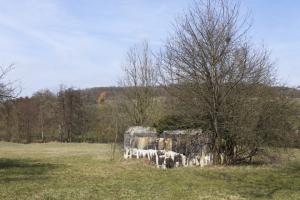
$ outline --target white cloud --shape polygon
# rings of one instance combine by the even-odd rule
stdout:
[[[0,65],[8,65],[16,62],[16,69],[11,73],[10,80],[21,80],[24,88],[23,95],[29,95],[39,89],[46,88],[55,88],[62,83],[78,87],[90,87],[102,85],[112,85],[116,84],[122,62],[127,48],[144,39],[150,40],[154,47],[159,47],[170,30],[170,24],[176,15],[188,6],[188,0],[114,0],[110,1],[98,0],[78,0],[74,1],[68,0],[0,0]],[[279,65],[290,66],[280,71],[284,78],[296,66],[298,46],[293,40],[293,44],[287,44],[287,39],[280,43],[278,38],[273,38],[266,36],[262,26],[256,27],[261,31],[257,38],[268,37],[267,45],[274,50],[274,56],[280,60]],[[292,74],[291,79],[294,84],[299,83],[298,78]],[[300,27],[292,26],[294,31]],[[296,52],[292,57],[292,51]],[[291,46],[293,51],[288,50]]]

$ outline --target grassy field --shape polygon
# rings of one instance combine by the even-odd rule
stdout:
[[[166,170],[157,169],[145,161],[138,160],[123,161],[120,153],[115,161],[109,160],[110,145],[102,144],[61,144],[57,143],[43,144],[32,144],[26,145],[1,142],[0,147],[0,199],[81,199],[198,199],[300,199],[300,150],[294,150],[294,156],[283,164],[275,166],[266,165],[254,166],[219,167],[191,168],[182,168]]]

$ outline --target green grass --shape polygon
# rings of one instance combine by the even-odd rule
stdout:
[[[157,169],[146,161],[138,160],[123,161],[120,154],[115,161],[110,161],[110,145],[100,144],[61,144],[57,143],[43,144],[31,144],[27,145],[7,143],[0,143],[0,199],[93,199],[210,199],[300,199],[300,150],[294,150],[294,156],[292,160],[286,159],[285,164],[273,166],[268,165],[252,166],[189,168],[182,168],[166,170]]]

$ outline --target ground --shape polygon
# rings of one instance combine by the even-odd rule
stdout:
[[[73,199],[188,199],[300,199],[300,150],[293,150],[293,155],[286,159],[285,164],[275,165],[266,165],[223,167],[209,167],[201,168],[195,167],[164,170],[156,168],[145,161],[139,160],[124,161],[121,157],[121,153],[118,153],[114,161],[110,161],[110,152],[111,146],[107,144],[62,144],[58,143],[40,144],[17,144],[0,142],[0,199]]]

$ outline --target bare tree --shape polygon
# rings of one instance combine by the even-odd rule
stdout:
[[[4,138],[0,138],[8,141],[14,140],[13,139],[14,133],[16,133],[17,132],[15,128],[16,126],[16,111],[14,102],[10,101],[6,101],[2,103],[1,110],[0,115],[1,113],[1,119],[3,126],[2,130],[5,130],[5,134]]]
[[[7,67],[1,67],[0,65],[0,101],[2,102],[6,100],[10,99],[17,96],[15,93],[16,93],[16,88],[14,87],[13,86],[12,82],[10,82],[7,80],[7,76],[9,72],[13,69],[13,65],[11,65]]]
[[[37,122],[38,110],[31,98],[25,97],[26,98],[21,98],[17,99],[17,119],[18,133],[19,139],[23,142],[30,143],[32,142]]]
[[[38,131],[42,142],[45,142],[47,137],[49,137],[56,129],[55,124],[56,126],[56,118],[55,114],[56,108],[56,96],[50,90],[44,89],[46,90],[41,90],[32,95],[32,101],[33,99],[38,110]]]
[[[5,121],[5,128],[7,136],[6,140],[11,140],[12,138],[13,114],[14,108],[13,104],[14,103],[7,101],[17,96],[15,91],[17,90],[14,88],[12,83],[7,80],[7,76],[9,72],[13,69],[13,65],[11,65],[7,67],[1,67],[0,65],[0,98],[1,110],[1,115],[4,117]]]
[[[58,94],[57,105],[59,120],[60,120],[59,127],[61,134],[61,140],[62,142],[65,138],[67,142],[71,142],[75,140],[77,140],[81,141],[85,130],[86,115],[83,103],[82,95],[80,91],[72,88],[64,89],[62,86]]]
[[[168,41],[162,54],[160,69],[162,79],[168,86],[170,92],[186,105],[190,106],[189,111],[196,112],[201,115],[202,119],[207,121],[209,134],[215,163],[231,163],[236,161],[257,151],[257,146],[254,145],[250,148],[245,139],[248,133],[253,135],[259,114],[257,111],[261,108],[260,97],[266,97],[266,88],[272,85],[273,81],[273,69],[272,65],[269,61],[269,53],[264,49],[255,49],[250,43],[247,38],[247,31],[249,27],[247,17],[243,18],[240,17],[238,4],[233,4],[228,0],[201,0],[195,2],[193,7],[180,19],[176,22],[173,35]]]
[[[149,124],[154,114],[153,110],[156,99],[155,98],[155,88],[157,85],[157,72],[154,61],[154,57],[151,51],[147,42],[143,42],[140,46],[135,46],[128,51],[127,56],[126,62],[124,66],[124,76],[120,83],[123,88],[123,100],[124,104],[123,107],[134,125],[142,125]]]

